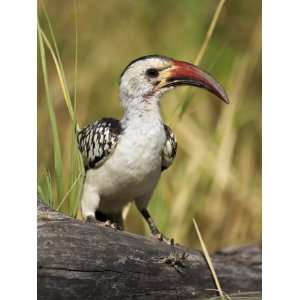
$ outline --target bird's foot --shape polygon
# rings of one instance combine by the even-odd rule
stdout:
[[[172,238],[170,241],[171,250],[169,256],[167,257],[162,258],[162,262],[171,266],[175,268],[176,271],[180,273],[180,268],[184,268],[185,266],[183,262],[188,256],[189,255],[184,252],[183,252],[179,254],[175,247],[174,243],[174,239]]]
[[[124,229],[122,229],[122,225],[121,227],[118,223],[114,222],[110,221],[112,220],[106,220],[108,221],[104,222],[106,227],[107,227],[111,228],[115,230],[120,230],[120,231]]]
[[[154,232],[156,233],[152,233],[152,236],[156,239],[160,241],[163,241],[167,243],[168,244],[170,244],[170,239],[164,235],[160,232]]]
[[[86,219],[86,223],[89,223],[94,224],[101,227],[105,227],[105,222],[102,222],[98,220],[94,217],[92,216],[88,216]]]
[[[162,233],[158,232],[159,233],[155,233],[151,235],[156,239],[160,241],[163,241],[164,239],[164,237]]]
[[[122,228],[119,224],[112,222],[109,220],[108,220],[104,222],[98,220],[94,217],[93,216],[89,216],[86,218],[86,222],[95,224],[96,225],[102,227],[107,227],[111,228],[115,230],[122,230]]]

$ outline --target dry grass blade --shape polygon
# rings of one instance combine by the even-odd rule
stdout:
[[[237,292],[239,293],[230,294],[230,296],[228,295],[225,296],[232,300],[261,300],[261,293],[259,292]],[[209,300],[222,300],[222,298],[218,297],[214,297],[212,298],[207,299]]]
[[[226,300],[227,296],[225,299],[225,296],[223,292],[217,276],[211,260],[208,252],[201,234],[199,229],[197,223],[193,217],[193,221],[196,232],[199,240],[207,263],[209,267],[213,278],[219,294],[222,300]]]
[[[204,55],[217,23],[219,17],[226,0],[220,0],[220,1],[216,9],[211,22],[203,43],[200,49],[194,62],[195,65],[199,65]],[[182,105],[180,105],[181,109],[180,108],[179,118],[181,118],[188,107],[193,97],[192,93],[188,93],[185,97],[185,98]],[[186,88],[183,93],[185,94]]]
[[[194,62],[195,65],[201,64],[200,63],[204,55],[216,25],[221,12],[226,0],[220,0],[220,1],[217,8],[215,12],[212,20],[210,24],[209,28],[207,32],[203,43],[200,49]]]

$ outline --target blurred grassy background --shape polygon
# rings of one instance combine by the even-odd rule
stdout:
[[[210,73],[223,84],[231,101],[231,105],[225,105],[205,91],[191,88],[186,90],[178,88],[162,99],[162,112],[167,124],[171,126],[178,140],[178,152],[175,162],[163,175],[151,201],[150,210],[160,229],[168,236],[185,245],[198,248],[199,244],[192,222],[193,216],[197,221],[207,246],[210,251],[234,244],[260,244],[261,238],[261,2],[256,0],[250,4],[246,1],[226,1],[200,67]],[[118,97],[118,85],[119,75],[128,62],[139,56],[150,54],[160,54],[191,62],[195,60],[219,1],[215,0],[155,1],[112,0],[108,1],[87,0],[77,2],[78,35],[77,116],[80,125],[84,126],[94,120],[107,116],[121,118],[122,114]],[[75,18],[73,1],[48,0],[44,2],[51,20],[64,67],[69,90],[74,95]],[[61,142],[64,177],[69,175],[72,125],[61,91],[54,65],[49,58],[48,63],[49,88],[53,98]],[[39,59],[38,82],[38,178],[42,177],[46,169],[53,173],[53,158],[51,133],[45,93]],[[133,204],[126,219],[126,230],[142,234],[148,230]],[[179,114],[187,94],[193,99],[181,119]],[[41,28],[47,28],[46,19],[39,0],[38,6]]]

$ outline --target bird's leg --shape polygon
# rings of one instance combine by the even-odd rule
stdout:
[[[151,232],[151,235],[161,241],[169,242],[169,239],[162,234],[158,229],[154,221],[150,215],[147,209],[145,208],[141,209],[139,209],[144,218],[148,224]]]
[[[109,220],[103,221],[97,220],[94,216],[90,215],[86,218],[86,222],[88,223],[92,223],[98,226],[103,227],[107,227],[111,228],[115,230],[119,230],[121,229],[117,223],[112,222]]]

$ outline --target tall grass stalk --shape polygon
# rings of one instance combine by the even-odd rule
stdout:
[[[62,199],[58,207],[57,206],[57,210],[61,210],[60,209],[69,195],[72,193],[75,187],[78,183],[80,179],[82,176],[81,172],[73,182],[71,186]],[[75,209],[75,212],[73,211],[74,214],[76,211]]]
[[[77,17],[76,4],[74,1],[75,21],[75,49],[74,72],[74,89],[75,91],[73,104],[72,102],[63,66],[60,56],[59,51],[51,22],[43,2],[43,10],[46,18],[52,41],[54,46],[52,46],[43,29],[39,25],[39,37],[43,47],[43,53],[45,57],[45,53],[44,45],[46,46],[50,53],[54,63],[57,73],[63,95],[63,98],[66,104],[71,120],[72,124],[71,139],[69,171],[66,175],[66,180],[61,176],[55,180],[56,185],[60,187],[60,192],[58,198],[58,204],[57,209],[61,210],[64,204],[64,211],[73,216],[76,216],[79,205],[79,200],[84,172],[81,158],[77,150],[76,137],[76,130],[80,130],[76,117],[76,109],[77,79],[77,72],[78,67],[77,60],[78,55],[77,50],[78,39],[77,34],[78,29],[77,26]],[[65,194],[62,194],[64,183],[69,181],[68,188]],[[51,115],[55,117],[55,113],[52,101],[52,106]],[[57,123],[56,118],[53,121],[57,130]],[[43,192],[41,187],[39,187],[40,194],[45,195]],[[54,163],[57,164],[57,157],[54,155]],[[48,87],[48,78],[44,77],[46,82]],[[59,139],[56,144],[60,146]],[[70,199],[67,202],[66,199]]]
[[[220,0],[218,5],[216,9],[210,24],[209,28],[207,32],[203,43],[200,49],[194,62],[195,65],[199,65],[205,53],[215,28],[220,15],[223,7],[226,1],[227,0]]]
[[[213,265],[209,254],[203,239],[201,234],[197,223],[193,217],[193,221],[196,232],[201,246],[203,252],[207,263],[211,272],[213,279],[217,288],[219,294],[222,300],[231,299],[226,297],[225,296],[222,289],[220,284],[216,273]]]
[[[49,171],[45,170],[43,171],[45,172],[40,175],[37,189],[39,198],[43,200],[50,207],[54,207],[53,199],[54,201],[53,192],[53,187],[51,175]]]
[[[40,29],[42,39],[50,52],[51,55],[53,59],[57,72],[59,79],[60,84],[63,94],[66,105],[68,109],[69,114],[71,118],[72,122],[76,122],[74,111],[71,100],[70,94],[65,81],[63,68],[61,67],[53,49],[46,35],[42,29]]]
[[[218,5],[215,11],[204,40],[201,46],[194,62],[195,65],[199,65],[207,49],[209,43],[213,34],[215,28],[220,15],[223,7],[226,1],[227,0],[220,0]],[[181,119],[184,113],[185,113],[193,98],[194,92],[192,92],[189,88],[185,88],[183,92],[184,98],[183,102],[179,104],[177,110],[180,108],[180,110],[178,118]]]
[[[70,196],[71,207],[73,207],[72,216],[76,216],[79,208],[80,199],[81,195],[81,190],[83,185],[84,175],[83,164],[81,156],[77,150],[77,146],[76,131],[80,129],[79,124],[78,126],[78,121],[74,118],[72,121],[71,144],[72,142],[70,153],[71,151],[70,159],[71,173],[69,186],[73,187],[74,183],[78,180],[77,189],[75,188],[72,189]],[[75,27],[74,42],[75,53],[74,58],[74,100],[73,98],[74,115],[77,116],[77,91],[78,69],[78,13],[77,0],[73,0],[74,12]],[[79,177],[76,177],[78,172],[79,169]]]
[[[55,175],[57,191],[57,198],[62,200],[63,194],[63,185],[62,181],[63,177],[62,170],[62,161],[61,148],[60,144],[59,137],[57,122],[55,113],[54,108],[53,100],[50,94],[48,82],[47,64],[44,45],[44,40],[42,35],[42,31],[40,27],[39,20],[38,23],[38,37],[40,49],[40,52],[44,84],[47,102],[47,106],[49,115],[52,132],[53,143],[54,163]]]
[[[49,30],[53,45],[53,48],[52,46],[42,29],[42,34],[46,44],[51,54],[54,61],[59,78],[64,97],[65,102],[67,106],[72,122],[75,122],[77,126],[76,116],[74,111],[76,103],[76,97],[77,92],[76,88],[77,64],[77,33],[78,29],[77,24],[77,13],[75,10],[75,64],[74,62],[75,68],[74,91],[74,108],[73,110],[71,98],[62,62],[55,35],[53,29],[51,21],[48,14],[43,0],[41,2],[42,4],[43,12],[46,18]],[[74,3],[74,9],[76,9],[76,5]]]

